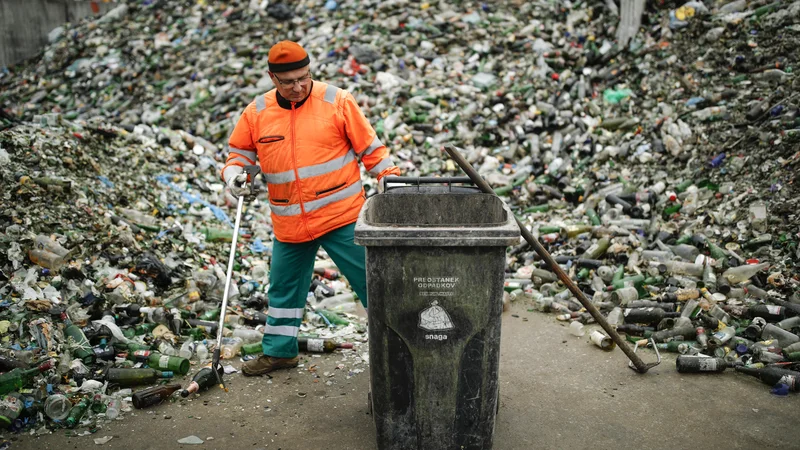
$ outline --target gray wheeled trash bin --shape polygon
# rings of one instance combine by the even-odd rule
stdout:
[[[453,187],[452,182],[464,182],[470,179],[392,177],[387,183],[414,181],[415,186],[389,187],[385,193],[369,198],[362,209],[355,228],[355,242],[366,247],[369,312],[369,345],[372,412],[377,431],[378,449],[406,450],[491,449],[498,398],[498,366],[506,247],[519,243],[520,233],[512,213],[500,199],[471,187]],[[447,186],[426,184],[445,182]]]

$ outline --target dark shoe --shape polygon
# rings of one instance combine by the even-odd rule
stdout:
[[[245,362],[242,367],[242,373],[247,376],[256,376],[263,375],[278,369],[292,368],[298,366],[299,360],[298,356],[291,358],[279,358],[263,355],[259,357],[259,358]]]

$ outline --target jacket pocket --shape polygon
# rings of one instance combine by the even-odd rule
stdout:
[[[267,136],[263,136],[259,138],[257,142],[261,144],[268,144],[278,142],[284,140],[285,138],[284,136],[276,135],[269,135]]]
[[[318,197],[322,195],[330,193],[340,189],[346,185],[346,183],[342,183],[338,185],[321,191],[315,192]]]
[[[290,200],[286,199],[272,199],[271,197],[270,201],[273,203],[280,204],[288,204]]]

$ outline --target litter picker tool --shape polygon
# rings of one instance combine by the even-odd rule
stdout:
[[[227,390],[222,379],[222,374],[225,370],[220,370],[220,360],[221,342],[223,335],[223,331],[230,288],[237,243],[244,200],[245,195],[239,195],[233,233],[232,238],[223,297],[221,308],[220,319],[217,331],[217,338],[216,347],[213,353],[212,362],[212,370],[216,377],[221,389],[227,392]],[[244,166],[244,173],[248,175],[248,180],[244,183],[254,184],[255,178],[260,171],[260,167],[255,165]]]
[[[528,242],[551,269],[609,336],[614,341],[630,360],[629,367],[640,373],[644,373],[661,362],[661,357],[657,350],[657,361],[652,363],[645,363],[636,353],[636,348],[632,350],[625,341],[607,321],[593,304],[561,268],[547,251],[517,218],[516,220],[523,238]],[[449,156],[457,163],[481,191],[488,194],[496,195],[489,185],[460,153],[455,146],[449,144],[444,147]]]

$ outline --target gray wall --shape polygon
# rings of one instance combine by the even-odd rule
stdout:
[[[0,0],[0,68],[13,65],[38,54],[48,42],[48,34],[51,30],[60,26],[67,22],[76,22],[84,17],[94,15],[91,9],[90,1],[62,0]],[[116,7],[118,3],[105,3],[99,0],[100,15]]]

